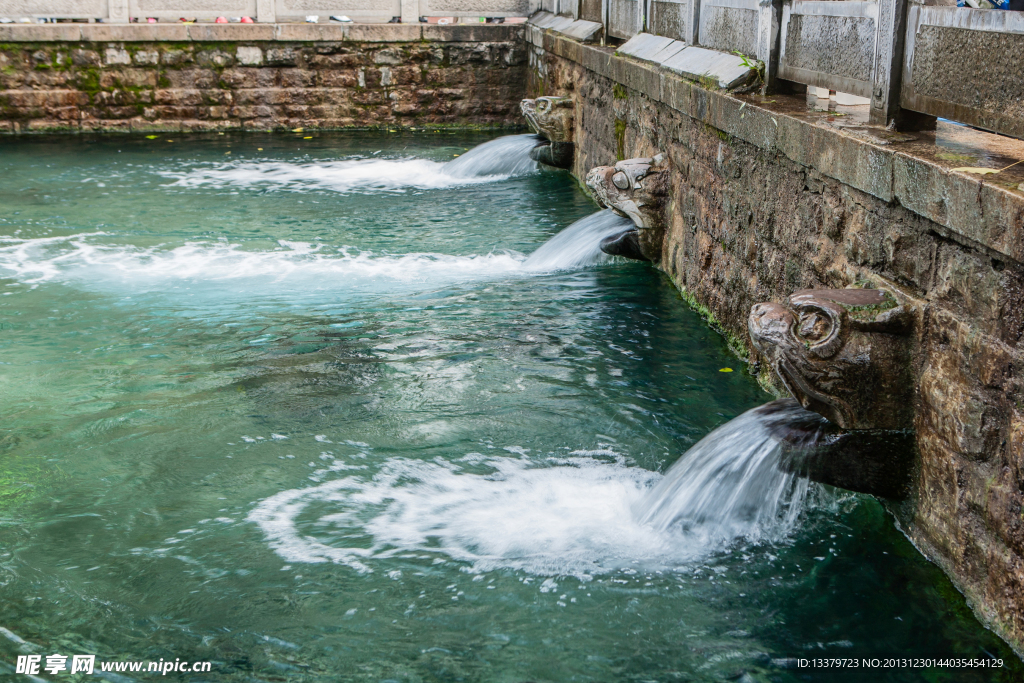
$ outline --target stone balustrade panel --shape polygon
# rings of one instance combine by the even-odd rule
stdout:
[[[789,80],[870,98],[878,2],[841,1],[797,1],[783,5],[780,47],[779,77]]]
[[[923,7],[914,5],[910,8],[908,21],[900,105],[907,109],[970,124],[981,128],[1016,137],[1024,137],[1024,76],[1018,58],[1024,51],[1024,13],[944,7]]]

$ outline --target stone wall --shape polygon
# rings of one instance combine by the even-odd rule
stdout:
[[[277,34],[273,26],[228,26],[253,30],[249,39],[223,40],[212,25],[188,35],[185,26],[98,26],[59,25],[24,28],[41,29],[81,26],[88,36],[58,42],[47,32],[22,33],[40,40],[0,43],[0,131],[150,131],[375,127],[439,125],[500,127],[522,125],[518,104],[524,95],[526,52],[520,39],[523,28],[510,25],[453,26],[385,25],[356,27],[299,25]]]
[[[951,576],[981,618],[1020,652],[1024,649],[1024,354],[1024,193],[1006,181],[994,183],[950,171],[941,160],[921,158],[909,138],[837,123],[781,97],[737,96],[707,89],[653,66],[531,29],[531,92],[575,97],[576,175],[620,159],[665,152],[673,168],[669,227],[664,236],[659,264],[694,306],[711,317],[739,350],[749,347],[746,319],[754,302],[783,301],[795,288],[843,288],[865,278],[882,276],[918,302],[915,423],[920,449],[912,499],[892,509],[911,540]]]

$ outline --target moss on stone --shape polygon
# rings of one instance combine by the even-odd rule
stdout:
[[[710,308],[699,301],[683,286],[679,286],[680,295],[690,308],[699,314],[711,328],[725,339],[728,348],[737,358],[745,363],[749,363],[750,352],[744,340],[733,334],[722,325]]]
[[[626,123],[624,120],[616,118],[615,123],[616,151],[617,161],[621,161],[625,159],[625,137]]]

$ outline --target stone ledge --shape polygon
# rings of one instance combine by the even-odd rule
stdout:
[[[509,42],[522,39],[525,24],[460,24],[446,26],[422,24],[180,24],[86,24],[0,25],[0,42],[16,43],[25,42],[313,42],[413,42],[424,40],[439,42]]]
[[[1001,257],[1024,264],[1024,194],[986,181],[985,177],[957,172],[912,154],[898,142],[885,141],[884,136],[858,135],[828,123],[826,114],[793,114],[792,103],[779,96],[779,106],[756,95],[733,95],[721,90],[707,89],[659,65],[613,54],[615,49],[582,44],[552,30],[529,24],[526,39],[536,47],[568,60],[743,141],[785,157],[889,203],[895,202],[949,230],[951,235]]]

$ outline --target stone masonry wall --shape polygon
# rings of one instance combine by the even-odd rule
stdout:
[[[216,41],[210,40],[119,40],[0,43],[0,131],[193,131],[234,129],[331,128],[440,125],[505,127],[523,124],[518,105],[524,95],[526,52],[520,40],[521,27],[495,25],[469,32],[462,27],[434,27],[434,36],[423,38],[417,25],[415,35],[386,26],[366,27],[365,35],[338,35],[323,41],[269,40]]]
[[[916,427],[920,454],[912,500],[892,509],[913,542],[948,573],[980,617],[1020,652],[1024,650],[1024,386],[1024,270],[1019,253],[1024,240],[1024,195],[990,188],[977,180],[951,179],[894,151],[760,106],[756,97],[742,99],[711,91],[597,49],[547,36],[533,37],[530,92],[574,96],[576,103],[576,177],[595,166],[664,151],[672,167],[671,224],[664,237],[661,266],[691,303],[711,315],[738,349],[749,348],[747,317],[754,302],[783,301],[794,289],[818,287],[842,288],[873,274],[888,279],[920,302],[923,312],[918,338]],[[900,191],[900,183],[908,183],[922,208],[916,211],[886,196]],[[970,221],[972,201],[988,206],[988,217]]]

